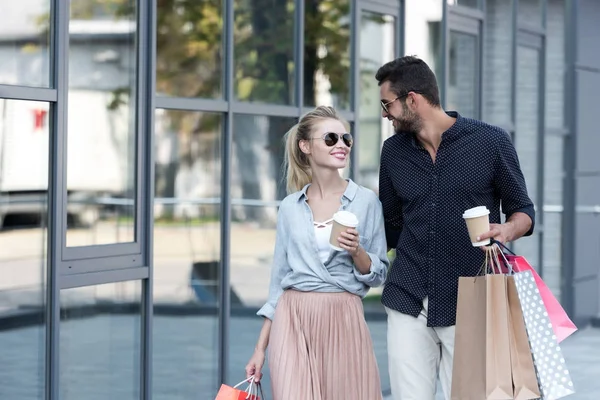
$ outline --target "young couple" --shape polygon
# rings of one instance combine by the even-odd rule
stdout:
[[[330,107],[318,107],[304,116],[286,135],[287,189],[291,194],[282,201],[278,215],[276,242],[268,302],[257,313],[265,318],[255,351],[246,368],[246,375],[260,379],[268,344],[273,400],[334,400],[338,399],[373,400],[382,398],[379,373],[368,328],[364,318],[361,299],[370,288],[385,284],[382,300],[388,315],[388,357],[392,395],[395,400],[434,400],[438,376],[446,399],[450,399],[450,392],[458,277],[476,275],[485,253],[472,246],[462,216],[465,209],[485,205],[490,211],[490,231],[481,237],[507,242],[532,233],[535,214],[514,147],[508,134],[501,129],[441,109],[438,88],[434,74],[422,60],[407,55],[382,66],[375,75],[380,87],[382,116],[393,123],[396,134],[384,142],[381,157],[379,198],[371,191],[339,176],[339,170],[347,165],[353,142],[346,122]],[[358,216],[359,226],[341,233],[338,239],[343,251],[330,250],[329,243],[332,215],[339,210],[348,210]],[[389,248],[396,248],[396,257],[389,271],[386,253]],[[500,202],[507,221],[500,224]]]

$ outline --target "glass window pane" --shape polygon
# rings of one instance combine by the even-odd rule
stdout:
[[[405,0],[405,11],[404,26],[405,36],[404,47],[405,55],[414,55],[424,60],[435,73],[439,84],[442,82],[441,78],[444,72],[441,55],[442,49],[441,43],[442,35],[443,0]]]
[[[45,372],[45,314],[46,276],[47,204],[49,137],[48,119],[49,105],[45,103],[0,99],[0,322],[0,399],[43,399]]]
[[[157,94],[170,96],[187,97],[222,98],[223,42],[223,21],[222,16],[223,0],[190,1],[184,2],[169,0],[157,2],[157,43],[156,88]]]
[[[155,165],[156,177],[154,211],[154,249],[153,394],[155,399],[190,398],[214,398],[217,383],[218,349],[218,324],[217,313],[219,292],[218,275],[220,264],[221,135],[223,119],[221,114],[166,110],[157,110],[155,114]]]
[[[393,134],[393,127],[389,121],[382,118],[382,112],[379,100],[379,87],[375,78],[376,72],[383,64],[394,59],[395,53],[395,17],[369,12],[363,12],[361,16],[360,33],[360,111],[358,147],[358,164],[359,172],[357,182],[374,190],[378,188],[379,157],[382,141]]]
[[[450,31],[449,60],[449,72],[447,102],[448,103],[446,109],[460,112],[463,117],[478,118],[479,116],[477,100],[478,84],[478,74],[480,69],[478,64],[478,37],[473,35],[455,31]]]
[[[523,22],[527,24],[541,25],[542,21],[542,0],[519,0],[519,13],[518,17],[520,22]]]
[[[284,199],[286,193],[285,183],[282,168],[284,160],[284,134],[297,122],[297,118],[281,117],[274,117],[238,114],[234,115],[232,157],[232,183],[231,192],[234,199],[271,201]],[[251,216],[262,211],[254,206],[247,206],[243,214],[234,214],[234,218],[252,218]]]
[[[49,67],[50,63],[50,0],[29,1],[25,2],[4,0],[2,4],[2,22],[0,26],[0,78],[0,84],[5,84],[40,87],[48,87],[50,83]]]
[[[279,104],[294,104],[294,76],[295,72],[294,59],[294,0],[234,0],[235,20],[234,40],[235,78],[235,95],[238,100]]]
[[[276,230],[277,206],[256,206],[253,215],[241,220],[235,218],[231,225],[231,265],[230,278],[232,294],[232,315],[230,327],[232,332],[244,332],[244,335],[232,335],[230,340],[229,373],[229,380],[237,382],[245,378],[243,369],[252,354],[263,323],[263,319],[255,315],[256,310],[264,305],[268,298],[271,267],[274,249]],[[262,384],[266,399],[272,398],[268,362],[263,370],[264,375]],[[241,206],[233,206],[232,211],[233,215],[245,215],[248,207]]]
[[[565,38],[565,7],[564,0],[549,0],[548,5],[548,11],[546,38],[547,49],[546,54],[546,85],[545,102],[546,108],[545,113],[546,123],[546,127],[561,129],[565,126],[564,113],[565,97],[565,80],[564,78],[566,69]]]
[[[140,369],[141,319],[140,311],[141,299],[141,281],[131,281],[106,284],[65,290],[61,290],[60,367],[59,386],[61,400],[78,400],[83,399],[96,400],[107,399],[138,400],[140,396]]]
[[[474,8],[479,8],[480,4],[479,3],[480,0],[447,0],[448,4],[451,5],[457,5]]]
[[[350,109],[350,93],[351,81],[350,58],[350,0],[339,0],[334,2],[318,0],[306,0],[305,4],[304,53],[304,104],[308,106],[325,105],[330,105],[340,109]]]
[[[523,46],[519,46],[517,50],[517,91],[516,96],[517,106],[515,142],[515,146],[518,154],[530,197],[538,209],[542,206],[538,203],[537,188],[538,159],[539,111],[539,77],[540,55],[539,50]],[[515,242],[515,248],[517,253],[525,256],[534,268],[539,268],[539,250],[540,242],[538,233],[534,233],[531,237],[523,238]]]
[[[564,137],[557,135],[550,135],[547,130],[544,140],[544,233],[543,237],[544,255],[544,267],[543,276],[544,280],[557,298],[560,298],[561,288],[561,269],[562,212],[563,198],[563,165]],[[564,98],[565,48],[564,43],[565,31],[564,0],[548,0],[547,32],[545,114],[546,128],[562,129],[565,123],[564,118]]]
[[[67,209],[68,215],[67,246],[83,246],[135,241],[135,237],[136,109],[136,47],[137,37],[135,0],[127,0],[117,3],[98,0],[71,1],[68,110],[67,181],[68,200]]]
[[[483,84],[484,93],[483,104],[483,119],[487,122],[495,125],[506,126],[512,125],[512,115],[511,111],[512,105],[512,36],[506,32],[512,32],[512,7],[511,2],[503,1],[488,1],[486,9],[485,37],[486,55],[484,59],[485,66]]]
[[[531,199],[537,205],[537,195],[536,191],[537,185],[538,159],[539,115],[539,75],[540,55],[539,50],[519,45],[517,52],[517,92],[516,96],[517,106],[515,144],[520,160],[521,165]]]

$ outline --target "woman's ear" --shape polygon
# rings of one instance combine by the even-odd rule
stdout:
[[[302,152],[307,155],[311,154],[311,150],[310,141],[308,140],[300,140],[299,143],[299,147]]]

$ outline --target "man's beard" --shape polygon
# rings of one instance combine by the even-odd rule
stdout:
[[[397,123],[395,127],[395,133],[407,133],[417,135],[420,131],[422,127],[422,122],[415,114],[411,115],[405,116],[401,118],[393,118]]]

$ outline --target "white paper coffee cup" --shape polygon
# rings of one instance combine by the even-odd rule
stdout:
[[[338,238],[342,232],[349,228],[357,228],[359,221],[355,214],[348,211],[339,211],[334,214],[333,219],[332,229],[330,237],[330,247],[338,252],[344,250],[339,246]]]
[[[477,241],[477,237],[484,233],[489,231],[490,228],[489,223],[489,210],[484,206],[479,206],[467,210],[464,212],[463,217],[466,223],[471,242],[474,247],[479,247],[491,244],[490,238],[482,241]]]

